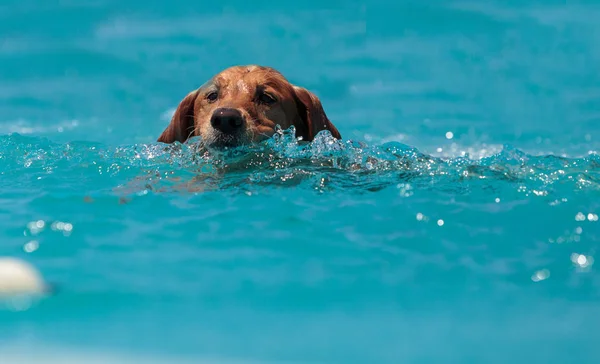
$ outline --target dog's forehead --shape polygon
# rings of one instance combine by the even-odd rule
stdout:
[[[270,86],[275,87],[282,83],[283,77],[276,71],[268,67],[254,66],[238,66],[229,68],[222,71],[213,77],[212,82],[222,88],[232,88],[243,92],[247,92],[252,90],[259,86]]]
[[[241,69],[230,69],[224,71],[217,75],[216,80],[221,86],[226,87],[247,87],[261,78],[256,72],[248,71]]]

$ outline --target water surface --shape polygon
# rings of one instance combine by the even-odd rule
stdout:
[[[0,357],[3,362],[103,362],[220,362],[418,363],[597,362],[599,278],[594,262],[600,237],[600,104],[599,4],[592,2],[487,1],[328,3],[310,1],[302,4],[201,3],[100,0],[83,4],[67,1],[7,1],[0,9],[0,255],[21,258],[35,265],[47,280],[60,286],[58,293],[22,311],[0,310]],[[315,92],[345,139],[335,142],[325,133],[308,146],[298,145],[289,131],[239,153],[197,153],[194,143],[169,147],[155,142],[178,102],[216,72],[231,65],[252,63],[276,67],[292,81]]]

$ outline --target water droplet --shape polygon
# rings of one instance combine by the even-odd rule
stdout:
[[[448,130],[445,135],[448,140],[449,138],[449,140],[453,138],[454,136],[453,132],[449,131]]]
[[[571,261],[575,264],[579,266],[579,268],[586,268],[592,265],[594,260],[593,261],[593,257],[584,255],[582,254],[574,253],[572,254],[571,255]]]
[[[550,276],[550,271],[547,269],[543,269],[534,273],[531,278],[534,282],[537,282],[545,280],[549,278]]]
[[[32,240],[24,245],[23,250],[27,253],[31,253],[35,251],[39,248],[39,242],[35,240]]]
[[[495,201],[497,203],[501,202],[500,201],[500,198],[496,198]]]
[[[28,233],[32,235],[36,235],[40,233],[40,232],[44,230],[46,224],[43,220],[40,220],[36,221],[32,221],[27,224],[27,230],[23,233],[28,236]]]
[[[437,221],[437,225],[441,227],[442,226],[444,225],[444,220],[440,219]]]
[[[397,185],[397,187],[400,191],[400,195],[403,197],[409,197],[413,195],[412,186],[409,184],[401,183]]]
[[[422,221],[424,219],[424,215],[422,213],[418,213],[416,214],[416,218],[418,221]]]

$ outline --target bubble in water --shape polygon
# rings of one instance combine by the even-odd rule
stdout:
[[[454,135],[453,132],[449,131],[445,133],[445,135],[448,140],[453,139]]]
[[[444,225],[444,220],[440,219],[437,221],[437,225],[441,227],[442,226]]]
[[[576,214],[575,219],[577,221],[584,221],[586,217],[585,216],[582,212],[580,212]]]

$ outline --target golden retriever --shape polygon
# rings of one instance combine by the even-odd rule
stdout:
[[[202,86],[188,94],[179,104],[168,126],[158,138],[158,142],[168,143],[179,142],[183,143],[191,137],[199,136],[207,147],[231,147],[258,142],[270,138],[275,132],[277,125],[285,130],[294,125],[297,137],[309,142],[321,131],[327,130],[337,139],[341,139],[341,135],[325,114],[319,98],[306,89],[292,84],[278,71],[270,67],[255,65],[230,67],[220,72]]]

